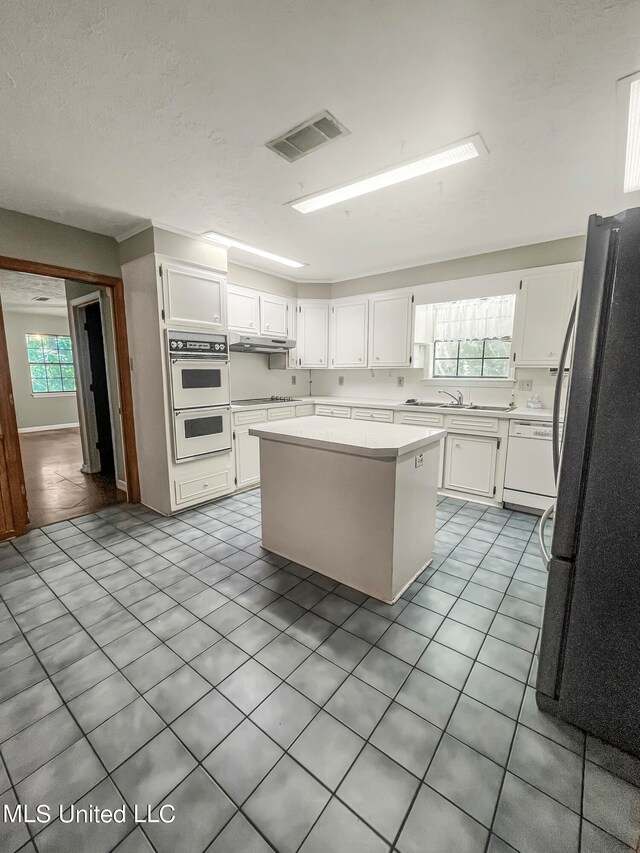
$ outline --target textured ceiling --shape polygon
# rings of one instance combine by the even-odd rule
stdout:
[[[589,212],[608,213],[640,202],[615,190],[615,80],[640,69],[640,2],[620,0],[540,0],[534,3],[493,0],[288,0],[268,3],[252,0],[133,3],[128,0],[25,0],[5,5],[0,36],[0,179],[2,206],[116,236],[148,218],[196,233],[212,229],[309,264],[295,275],[306,280],[332,280],[583,233]],[[284,206],[287,201],[421,155],[479,131],[490,156],[307,216]],[[263,143],[326,107],[352,132],[349,136],[290,165],[266,149]],[[231,259],[251,260],[232,250]]]
[[[0,270],[0,294],[3,311],[15,311],[67,315],[67,306],[65,292],[65,281],[61,279],[28,274],[11,271]],[[45,296],[48,301],[42,302],[36,300]]]

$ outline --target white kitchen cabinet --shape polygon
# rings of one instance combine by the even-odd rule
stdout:
[[[578,290],[579,269],[574,268],[560,269],[526,275],[522,279],[517,295],[512,358],[516,367],[553,367],[558,365],[570,312]]]
[[[269,336],[277,336],[286,337],[288,332],[288,300],[284,297],[276,295],[264,293],[260,295],[260,330],[261,334]]]
[[[305,368],[328,368],[328,333],[329,305],[328,300],[310,300],[298,302],[297,323],[297,349],[298,367]]]
[[[352,416],[354,420],[361,420],[392,423],[393,421],[393,410],[361,408],[354,408]]]
[[[260,297],[259,293],[248,288],[229,284],[227,290],[228,330],[251,334],[257,334],[260,324]]]
[[[369,297],[369,368],[393,367],[406,367],[411,364],[413,303],[413,295],[380,294]]]
[[[331,351],[331,367],[340,368],[349,368],[366,367],[368,360],[368,298],[363,298],[356,300],[333,300],[331,306],[330,329]]]
[[[344,406],[337,406],[331,405],[320,404],[316,405],[315,414],[321,416],[343,418],[351,418],[351,408]]]
[[[226,281],[224,276],[210,269],[163,259],[158,267],[162,282],[163,304],[163,319],[168,326],[217,331],[226,330]]]
[[[257,423],[265,422],[268,417],[268,409],[234,412],[234,434],[236,477],[236,489],[245,488],[259,483],[260,474],[259,439],[248,434],[249,427]]]
[[[498,439],[480,436],[448,434],[446,440],[444,472],[444,488],[490,498],[494,496],[496,477],[496,468]]]

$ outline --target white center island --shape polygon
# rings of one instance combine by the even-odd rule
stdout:
[[[260,438],[260,464],[262,499],[262,543],[265,548],[382,601],[393,603],[431,561],[434,537],[440,445],[446,430],[375,422],[341,421],[327,417],[312,416],[252,426],[249,433]]]

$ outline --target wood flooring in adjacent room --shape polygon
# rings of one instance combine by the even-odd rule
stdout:
[[[80,471],[83,462],[79,428],[71,428],[21,434],[20,439],[31,527],[39,527],[85,514],[125,501],[127,495],[116,487],[113,478],[105,478],[98,474],[84,474]]]

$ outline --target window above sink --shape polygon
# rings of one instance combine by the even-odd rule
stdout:
[[[415,312],[415,341],[414,364],[424,370],[423,381],[442,384],[457,382],[477,384],[514,382],[514,375],[511,359],[511,352],[516,296],[512,293],[478,298],[417,305]]]

